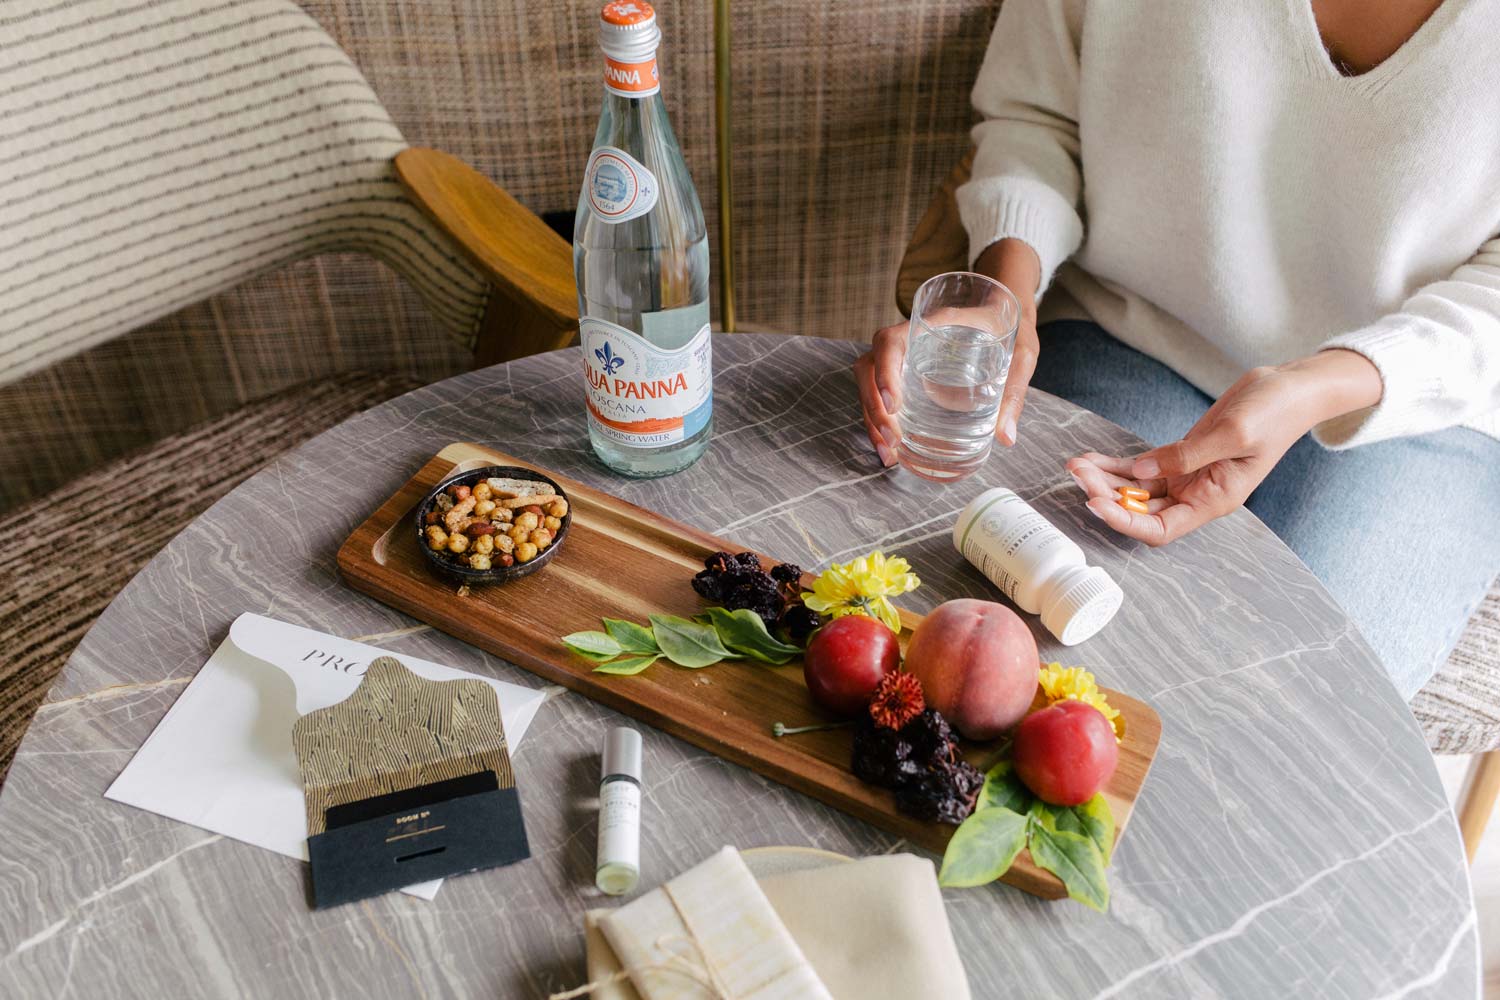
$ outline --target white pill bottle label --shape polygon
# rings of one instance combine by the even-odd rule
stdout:
[[[599,865],[620,864],[639,869],[641,790],[638,784],[627,778],[616,778],[605,783],[600,789],[600,811],[598,829],[597,859]]]
[[[1034,569],[1048,561],[1054,551],[1074,557],[1079,564],[1083,562],[1083,553],[1043,517],[1012,491],[996,488],[963,527],[958,547],[963,555],[1003,591],[1006,597],[1030,613],[1038,613],[1035,592],[1036,581],[1022,579],[1020,574]]]

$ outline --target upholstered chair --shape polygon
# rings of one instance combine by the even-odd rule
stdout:
[[[297,352],[348,354],[322,377],[240,407],[102,467],[90,467],[86,412],[98,402],[89,386],[51,395],[50,373],[71,358],[225,290],[315,255],[352,252],[375,258],[402,277],[458,355],[488,363],[566,345],[577,330],[569,244],[500,189],[453,157],[408,146],[358,69],[316,22],[290,0],[181,0],[165,3],[16,0],[0,8],[0,397],[9,389],[3,433],[24,465],[28,441],[38,457],[70,434],[79,478],[0,517],[0,733],[0,771],[56,670],[93,618],[143,563],[196,514],[290,445],[416,383],[410,377],[366,372],[360,357],[407,334],[400,324],[358,334],[374,342],[369,352],[319,322],[280,331],[263,363]],[[130,360],[138,368],[164,367],[180,396],[139,400],[139,410],[189,405],[196,394],[235,391],[259,359],[235,351],[236,328],[225,324],[224,341],[184,341],[170,356],[152,355],[149,345]]]

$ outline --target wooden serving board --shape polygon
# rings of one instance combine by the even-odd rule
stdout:
[[[896,811],[891,792],[861,782],[850,771],[851,731],[840,729],[776,738],[770,732],[774,720],[797,726],[828,719],[807,695],[800,662],[778,667],[734,661],[695,671],[661,661],[634,677],[593,673],[593,664],[570,652],[558,638],[576,631],[602,628],[600,618],[615,617],[644,623],[652,612],[692,616],[705,605],[689,583],[708,555],[718,550],[743,551],[742,547],[631,504],[516,457],[471,444],[449,444],[349,536],[337,554],[339,570],[349,585],[448,633],[555,682],[836,807],[941,855],[955,827],[916,820]],[[411,512],[428,491],[451,472],[498,464],[531,467],[554,478],[569,496],[573,521],[565,545],[545,570],[500,586],[474,588],[467,596],[457,596],[455,586],[434,576],[418,547]],[[1108,691],[1109,701],[1123,714],[1126,725],[1118,766],[1105,791],[1115,817],[1118,837],[1123,834],[1160,739],[1160,719],[1150,707],[1120,692]],[[1024,850],[1003,881],[1041,897],[1060,899],[1065,893],[1059,879],[1034,865]],[[973,747],[968,756],[978,767],[989,763],[984,748]],[[922,616],[902,611],[903,638]]]

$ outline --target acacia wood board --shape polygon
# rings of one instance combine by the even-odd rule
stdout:
[[[706,605],[689,583],[711,552],[743,548],[513,456],[470,443],[449,444],[349,536],[336,555],[340,573],[351,586],[418,619],[530,671],[840,809],[941,855],[955,827],[916,820],[896,811],[891,792],[861,782],[850,772],[851,736],[847,728],[776,738],[770,730],[774,720],[793,726],[829,720],[807,694],[800,660],[780,667],[735,660],[693,671],[661,661],[634,677],[601,674],[560,642],[562,634],[600,628],[604,616],[645,623],[649,614],[665,613],[691,617]],[[465,597],[433,573],[420,550],[411,513],[424,496],[450,473],[492,465],[519,465],[550,475],[569,496],[572,522],[566,542],[544,571],[501,585],[472,588]],[[1116,820],[1117,840],[1125,831],[1160,739],[1161,721],[1151,707],[1118,691],[1107,690],[1107,697],[1126,719],[1118,766],[1104,792]],[[1035,866],[1024,850],[1002,881],[1038,896],[1059,899],[1066,894],[1058,878]],[[981,769],[995,756],[994,747],[968,746],[968,757]],[[903,641],[922,616],[902,610]]]

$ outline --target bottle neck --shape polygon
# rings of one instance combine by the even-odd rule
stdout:
[[[622,58],[606,53],[604,57],[604,82],[607,93],[612,96],[629,100],[647,99],[659,95],[659,70],[654,48],[646,55],[637,54]]]

